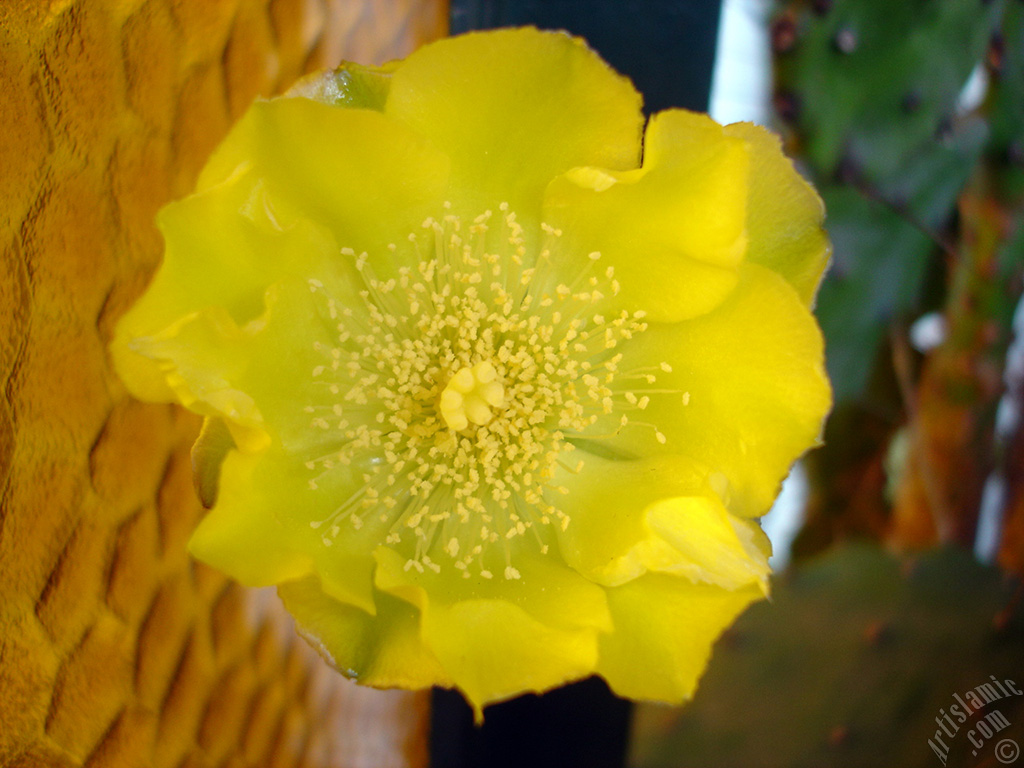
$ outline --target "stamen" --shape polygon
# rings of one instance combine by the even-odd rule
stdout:
[[[325,519],[313,521],[327,547],[346,530],[340,523],[348,519],[353,527],[380,526],[382,541],[402,551],[408,570],[426,574],[451,565],[465,577],[520,579],[513,556],[523,545],[547,554],[556,526],[564,531],[572,522],[559,503],[568,490],[554,483],[559,471],[581,472],[586,459],[568,460],[575,439],[610,439],[632,426],[651,431],[660,444],[668,439],[653,423],[633,421],[626,413],[647,409],[653,398],[672,395],[688,401],[688,392],[647,386],[672,368],[666,364],[622,372],[620,346],[648,328],[642,312],[607,314],[603,301],[620,290],[612,267],[598,268],[600,252],[592,252],[569,284],[555,285],[551,251],[562,231],[544,224],[537,236],[543,247],[529,254],[525,230],[504,202],[496,215],[486,210],[466,224],[447,207],[442,218],[425,218],[421,230],[381,255],[342,250],[363,283],[357,292],[363,306],[346,306],[324,281],[308,281],[331,341],[313,345],[320,359],[310,372],[315,401],[301,405],[316,438],[306,462],[311,492],[338,485],[333,473],[361,471],[365,482]]]

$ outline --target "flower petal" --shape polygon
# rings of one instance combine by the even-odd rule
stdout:
[[[750,538],[752,531],[743,525],[750,522],[739,520],[728,513],[716,495],[703,495],[663,499],[647,508],[646,517],[651,531],[658,537],[655,541],[669,546],[652,547],[650,553],[645,553],[648,569],[682,576],[696,583],[707,583],[733,590],[745,585],[758,584],[767,595],[769,570],[767,559],[768,554],[753,543]]]
[[[440,661],[456,686],[465,693],[479,715],[484,704],[528,691],[542,691],[591,674],[597,659],[597,634],[611,628],[603,589],[549,559],[521,554],[513,559],[521,578],[460,578],[453,567],[451,576],[405,568],[405,559],[389,548],[379,548],[377,552],[378,568],[375,578],[377,588],[401,598],[420,609],[422,639]]]
[[[763,597],[761,590],[753,585],[732,591],[713,586],[692,583],[686,579],[664,574],[650,574],[607,591],[616,631],[601,638],[597,672],[602,675],[617,694],[632,698],[679,704],[691,698],[710,656],[713,643],[718,637],[750,603]]]
[[[575,474],[562,470],[556,478],[556,484],[569,490],[559,504],[570,518],[566,528],[558,533],[559,550],[568,564],[588,578],[606,585],[616,585],[637,577],[648,569],[636,549],[653,534],[646,523],[645,509],[660,499],[697,493],[706,489],[706,471],[684,457],[668,455],[633,460],[609,459],[590,454],[582,454],[583,468]]]
[[[340,246],[372,254],[383,253],[389,243],[398,242],[416,229],[427,215],[436,214],[448,183],[449,159],[408,128],[374,110],[342,108],[302,98],[283,98],[255,102],[212,156],[199,179],[197,190],[204,191],[246,168],[266,185],[280,206],[330,228]]]
[[[746,141],[726,135],[721,127],[705,116],[672,109],[653,116],[646,132],[643,168],[619,173],[591,167],[575,169],[552,181],[545,194],[544,221],[564,231],[555,254],[555,265],[567,285],[587,266],[589,253],[601,252],[600,269],[613,266],[622,292],[610,300],[613,307],[645,311],[651,320],[671,322],[709,312],[736,285],[736,272],[747,246],[745,230],[749,158]]]
[[[221,469],[220,500],[195,535],[193,543],[199,556],[248,583],[260,577],[261,561],[287,558],[290,550],[307,552],[300,574],[291,573],[290,579],[315,569],[327,594],[374,612],[371,590],[372,550],[387,534],[386,523],[375,514],[336,515],[365,484],[358,466],[311,467],[307,462],[331,455],[344,440],[335,430],[313,428],[318,416],[306,412],[307,404],[322,405],[327,414],[337,398],[311,374],[326,357],[313,344],[328,341],[326,326],[305,280],[289,280],[272,286],[266,293],[264,314],[240,328],[222,308],[214,307],[188,316],[162,334],[133,340],[132,349],[160,367],[180,402],[197,412],[222,418],[241,451],[253,454],[247,464],[230,451]],[[265,528],[272,532],[262,547],[248,541]],[[246,504],[264,511],[248,524],[245,515]],[[279,535],[282,526],[293,533],[290,539]]]
[[[283,219],[280,200],[270,195],[265,184],[252,173],[242,172],[219,185],[164,207],[157,218],[165,239],[165,258],[147,291],[118,323],[111,349],[116,370],[135,396],[155,402],[175,399],[158,362],[140,355],[134,340],[167,332],[169,327],[190,315],[212,306],[239,325],[263,313],[265,287],[285,277],[320,272],[337,257],[337,247],[329,232],[301,218]]]
[[[262,451],[271,441],[265,430],[263,416],[251,395],[239,388],[238,383],[248,363],[244,355],[247,335],[221,307],[212,307],[207,310],[191,314],[157,334],[138,337],[127,346],[134,356],[130,361],[146,361],[158,371],[178,402],[190,410],[208,417],[222,417],[236,445],[246,451]]]
[[[606,443],[614,449],[636,456],[666,453],[682,454],[712,469],[711,485],[725,499],[728,510],[743,516],[757,516],[766,513],[793,461],[818,439],[823,418],[830,406],[830,390],[823,366],[822,338],[815,321],[793,289],[777,274],[761,266],[748,264],[741,271],[741,280],[735,292],[713,313],[675,324],[653,324],[623,350],[622,371],[638,368],[656,371],[656,383],[650,387],[668,393],[652,394],[649,406],[636,419],[653,425],[667,438],[662,445],[651,428],[635,425],[628,426]],[[670,373],[658,369],[663,361],[671,367]]]
[[[437,573],[407,567],[407,560],[391,548],[381,547],[374,553],[379,565],[375,579],[378,588],[399,596],[423,609],[429,596],[446,603],[473,600],[497,599],[513,603],[540,621],[566,629],[588,628],[611,629],[603,590],[554,558],[540,555],[524,545],[510,552],[512,562],[520,574],[520,578],[508,579],[496,572],[488,579],[476,573],[467,579],[453,566],[445,564]]]
[[[436,658],[420,639],[418,611],[407,603],[385,594],[376,594],[377,611],[375,617],[349,604],[335,600],[323,590],[314,577],[280,584],[278,592],[287,609],[295,617],[300,633],[334,667],[348,677],[362,684],[380,688],[398,687],[416,689],[437,685],[450,686],[451,682]]]
[[[215,306],[189,314],[157,333],[139,336],[126,343],[122,356],[131,371],[147,366],[164,380],[180,404],[200,414],[223,419],[237,446],[246,451],[261,451],[274,439],[285,439],[293,449],[319,436],[310,426],[310,417],[302,411],[302,404],[311,402],[312,368],[323,359],[312,346],[315,340],[326,338],[307,287],[295,280],[267,291],[264,314],[240,327],[224,308]]]
[[[832,249],[822,225],[825,207],[814,189],[794,168],[792,163],[782,152],[779,137],[765,129],[749,123],[738,123],[724,127],[726,135],[744,139],[751,148],[751,169],[749,195],[747,207],[748,260],[767,266],[785,277],[796,290],[806,305],[812,305]]]
[[[393,75],[385,112],[422,134],[452,159],[453,189],[473,215],[504,201],[522,216],[536,216],[541,192],[551,178],[577,165],[595,165],[616,169],[635,168],[640,158],[641,98],[627,79],[617,74],[580,40],[561,33],[525,28],[464,35],[439,41],[412,53]]]
[[[583,458],[583,469],[575,475],[564,473],[558,480],[569,492],[562,506],[571,519],[566,529],[559,532],[559,548],[567,563],[592,580],[610,586],[620,585],[651,571],[673,573],[697,583],[711,583],[730,589],[753,583],[767,584],[767,554],[758,547],[743,521],[732,517],[707,485],[707,472],[681,456],[668,455],[632,461],[616,461],[590,455]]]
[[[247,586],[264,586],[302,577],[314,570],[312,557],[306,552],[308,535],[294,526],[279,510],[295,502],[289,498],[295,486],[282,476],[285,464],[275,452],[252,454],[230,451],[221,466],[219,503],[200,522],[189,544],[190,552],[197,558],[225,572]]]
[[[494,599],[463,601],[449,605],[433,604],[422,613],[422,635],[425,642],[441,660],[457,686],[475,709],[477,721],[482,720],[482,707],[486,704],[506,699],[526,692],[542,692],[591,674],[597,661],[597,633],[592,630],[565,630],[538,621],[521,608],[507,601]]]
[[[231,450],[221,466],[220,491],[217,504],[200,523],[189,544],[192,555],[224,571],[248,586],[263,586],[296,579],[315,573],[319,576],[322,589],[334,599],[353,605],[370,614],[376,612],[372,584],[374,542],[381,537],[379,526],[371,523],[357,530],[343,520],[340,532],[325,545],[323,527],[317,522],[328,518],[362,481],[356,477],[339,472],[320,480],[320,489],[309,488],[310,473],[303,464],[275,447],[254,455]]]

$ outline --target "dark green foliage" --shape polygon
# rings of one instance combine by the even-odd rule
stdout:
[[[878,0],[841,0],[829,3],[793,4],[779,23],[789,26],[776,61],[780,104],[785,104],[794,141],[827,205],[829,230],[835,242],[835,265],[824,286],[818,309],[828,342],[829,367],[839,402],[862,397],[888,326],[896,320],[906,320],[938,304],[942,296],[925,296],[926,275],[941,271],[948,248],[946,231],[954,218],[957,198],[977,167],[991,133],[987,121],[978,114],[959,114],[956,101],[972,71],[985,61],[989,43],[1003,16],[1004,0]]]
[[[991,114],[992,132],[992,145],[995,152],[1003,154],[1008,170],[1016,174],[1018,186],[1024,174],[1024,4],[1017,2],[1007,6],[1001,33],[994,48],[991,63],[999,75],[994,82]],[[1017,186],[1015,191],[1018,198],[1024,193],[1024,188]]]
[[[780,61],[781,84],[798,95],[800,130],[806,138],[804,150],[817,171],[825,175],[834,174],[843,162],[856,162],[867,178],[877,184],[896,177],[904,160],[931,147],[941,149],[935,135],[953,121],[957,97],[975,66],[982,61],[1003,9],[1002,0],[910,0],[869,2],[865,0],[839,0],[824,14],[807,14],[803,19],[804,31],[793,50],[791,62]]]
[[[773,602],[754,606],[719,643],[693,703],[680,710],[648,705],[639,710],[631,763],[639,768],[709,766],[752,768],[818,766],[891,766],[931,768],[943,765],[928,743],[940,726],[934,719],[977,685],[1008,678],[1024,691],[1024,616],[1021,612],[1019,586],[1008,582],[997,570],[978,565],[968,553],[950,549],[930,552],[917,558],[899,559],[869,545],[847,545],[802,565],[776,585]],[[1024,750],[1024,696],[1010,695],[973,714],[952,737],[942,734],[949,751],[946,767],[992,765],[993,749],[1002,738],[1014,738]],[[995,708],[1012,724],[978,749],[969,742],[969,731]]]
[[[828,210],[828,230],[834,249],[833,265],[820,293],[816,311],[827,341],[828,368],[837,403],[859,397],[866,387],[877,350],[885,339],[891,321],[914,306],[934,248],[932,240],[886,205],[866,197],[855,189],[834,186],[821,190]]]

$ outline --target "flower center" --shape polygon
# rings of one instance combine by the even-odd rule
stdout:
[[[343,306],[329,286],[312,279],[309,283],[332,341],[314,345],[325,361],[313,370],[315,399],[304,408],[320,438],[312,442],[328,450],[307,460],[312,491],[340,476],[361,478],[363,483],[326,518],[310,524],[325,531],[322,543],[331,547],[346,523],[357,529],[375,525],[382,541],[408,554],[407,568],[441,570],[440,558],[448,558],[468,578],[471,568],[487,579],[497,570],[508,578],[518,578],[512,550],[530,540],[543,554],[551,543],[553,524],[565,529],[571,521],[558,502],[566,490],[555,482],[558,471],[579,472],[584,462],[567,460],[579,443],[612,437],[628,426],[651,430],[659,442],[666,440],[654,425],[634,419],[631,414],[647,407],[659,369],[619,370],[623,355],[616,347],[648,328],[641,312],[605,316],[595,310],[607,295],[619,292],[613,269],[598,270],[600,254],[594,253],[571,285],[557,281],[547,246],[562,233],[544,224],[538,252],[530,258],[516,216],[503,205],[497,233],[491,230],[490,211],[478,217],[466,228],[456,215],[424,221],[422,233],[409,236],[413,252],[401,255],[390,245],[391,257],[374,263],[393,277],[378,277],[367,255],[341,250],[358,272],[360,306]]]
[[[439,410],[446,425],[451,429],[458,432],[467,428],[470,423],[479,426],[487,425],[493,418],[492,408],[500,408],[506,406],[504,386],[497,378],[497,373],[491,361],[484,361],[472,367],[462,367],[451,378],[440,395]]]

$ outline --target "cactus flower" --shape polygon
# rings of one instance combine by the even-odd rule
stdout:
[[[830,400],[819,331],[809,309],[828,256],[820,200],[783,157],[775,137],[751,125],[720,126],[703,115],[673,109],[643,120],[639,93],[576,38],[529,28],[470,34],[437,42],[380,69],[349,65],[302,83],[285,97],[257,101],[212,155],[193,194],[162,209],[157,220],[166,242],[165,259],[146,293],[118,324],[111,350],[128,390],[146,401],[175,401],[207,419],[194,453],[200,495],[211,509],[190,540],[193,555],[251,586],[275,585],[304,635],[342,674],[376,687],[455,686],[479,712],[491,702],[598,674],[623,696],[679,703],[691,696],[716,638],[747,605],[767,594],[769,546],[758,525],[793,461],[817,440]]]

